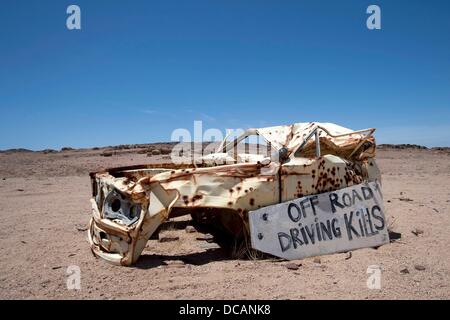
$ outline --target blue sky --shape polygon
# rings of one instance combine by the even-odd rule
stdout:
[[[431,146],[450,146],[450,4],[447,0],[423,1],[367,1],[357,0],[335,1],[193,0],[189,1],[47,0],[43,1],[1,0],[0,9],[0,149],[21,147],[34,149],[97,146],[130,143],[168,141],[174,128],[185,128],[193,131],[193,120],[202,120],[204,129],[246,128],[311,121],[332,122],[355,129],[376,127],[378,143],[416,143]],[[381,6],[382,30],[366,29],[366,9],[371,3]],[[81,7],[81,30],[67,30],[66,25],[66,9],[72,3]]]

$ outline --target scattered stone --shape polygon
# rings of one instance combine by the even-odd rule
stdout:
[[[17,191],[22,192],[26,191],[23,189],[17,189]]]
[[[76,230],[80,232],[83,232],[88,230],[88,227],[83,225],[84,226],[76,226]]]
[[[424,233],[424,231],[420,229],[416,228],[415,229],[411,231],[415,236],[418,236]]]
[[[172,150],[168,148],[162,148],[161,147],[160,152],[162,155],[166,155],[170,154]]]
[[[72,253],[68,255],[68,257],[72,257],[76,255],[75,253]]]
[[[205,241],[209,242],[214,240],[214,236],[208,233],[197,237],[196,240]]]
[[[387,200],[388,203],[391,203],[391,200]]]
[[[151,154],[154,155],[160,155],[161,153],[161,151],[157,149],[153,150],[152,150]]]
[[[163,232],[165,233],[160,232],[158,238],[159,242],[168,242],[177,241],[179,240],[179,236],[177,236],[168,232]]]
[[[403,269],[399,271],[401,272],[399,273],[404,274],[409,274],[410,273],[408,269],[406,268]]]
[[[389,238],[390,238],[390,242],[393,242],[397,240],[401,239],[401,233],[396,232],[391,230],[388,230]]]
[[[193,226],[189,225],[185,228],[186,233],[195,233],[196,231],[196,230]]]
[[[2,178],[3,181],[7,180],[5,179],[7,178]]]
[[[408,198],[403,197],[399,198],[400,201],[411,202],[415,200]]]
[[[184,261],[180,260],[167,260],[163,262],[166,267],[183,268],[185,267],[185,265]]]
[[[55,153],[59,152],[53,149],[46,149],[41,151],[45,154],[54,153]]]
[[[345,261],[346,260],[348,260],[352,258],[352,252],[350,251],[346,253]]]
[[[437,213],[439,213],[439,211],[435,208],[431,208]]]
[[[114,154],[113,153],[112,151],[105,151],[101,153],[101,156],[106,157],[110,157]]]
[[[206,242],[208,243],[203,243],[199,245],[200,248],[206,250],[220,249],[220,246],[216,243],[210,242]]]
[[[300,265],[295,263],[288,263],[284,266],[288,269],[291,270],[298,270],[301,265],[300,263]]]
[[[321,259],[317,257],[315,258],[314,258],[313,262],[316,264],[321,264]]]
[[[55,266],[51,268],[54,270],[56,270],[62,268],[62,266]]]
[[[425,266],[421,265],[415,265],[414,268],[419,271],[423,271],[426,270]]]
[[[27,244],[27,242],[22,240],[21,239],[21,243],[26,244]]]
[[[49,283],[50,285],[51,281],[49,280],[45,280],[41,282],[40,285],[44,288],[46,288]]]

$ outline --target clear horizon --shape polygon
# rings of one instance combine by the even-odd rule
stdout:
[[[109,145],[169,142],[174,129],[185,128],[192,132],[195,119],[203,121],[204,130],[214,128],[224,131],[229,128],[263,127],[301,122],[331,122],[356,130],[371,127],[377,128],[375,135],[378,144],[416,144],[431,147],[450,147],[450,20],[447,16],[450,9],[450,2],[441,0],[427,1],[288,1],[284,2],[247,0],[231,1],[117,1],[41,1],[7,0],[2,3],[0,14],[0,113],[3,121],[0,127],[0,150],[22,148],[33,150],[100,147]],[[366,27],[367,7],[376,3],[381,9],[381,30],[370,30]],[[67,30],[67,6],[77,4],[81,10],[81,30]]]

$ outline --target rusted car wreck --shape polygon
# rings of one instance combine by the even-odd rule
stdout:
[[[248,237],[248,215],[249,211],[301,197],[340,189],[364,182],[380,180],[380,173],[374,159],[375,151],[374,129],[354,131],[331,123],[297,123],[292,125],[253,129],[249,129],[233,140],[222,142],[217,151],[189,164],[177,164],[173,163],[116,168],[90,174],[92,186],[92,216],[89,227],[88,236],[91,247],[95,255],[117,265],[130,265],[136,262],[150,237],[165,220],[190,213],[194,219],[206,219],[221,226],[236,237]],[[261,142],[252,145],[245,142],[255,135]]]

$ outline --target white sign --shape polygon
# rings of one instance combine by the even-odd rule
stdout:
[[[389,239],[384,212],[381,188],[378,182],[369,182],[330,192],[303,197],[279,204],[273,205],[249,212],[251,239],[252,247],[260,251],[290,260],[299,259],[306,257],[347,251],[360,248],[378,246],[389,243]]]

